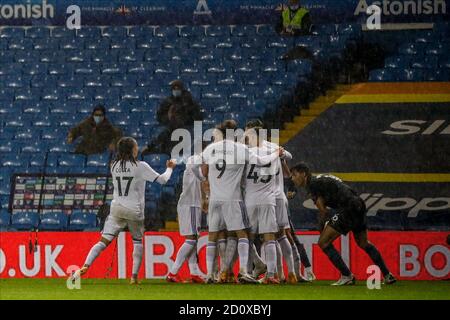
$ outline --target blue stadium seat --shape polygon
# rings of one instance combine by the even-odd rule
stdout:
[[[34,230],[38,228],[39,222],[39,217],[38,213],[32,212],[16,212],[18,213],[13,213],[11,219],[11,227],[18,230]]]
[[[15,53],[14,58],[15,62],[23,64],[26,63],[38,63],[38,55],[36,55],[34,51],[30,50],[32,51],[20,51]]]
[[[409,55],[424,55],[425,53],[426,44],[422,43],[408,43],[401,46],[400,45],[399,52],[400,54]]]
[[[416,81],[418,82],[423,80],[424,75],[422,70],[414,69],[401,69],[403,70],[399,70],[396,80],[401,81]]]
[[[56,64],[63,63],[65,60],[65,56],[63,55],[58,51],[51,51],[45,50],[39,52],[39,62],[44,63],[51,63]]]
[[[109,155],[105,153],[106,154],[91,155],[87,157],[87,161],[86,166],[91,167],[105,167],[108,165]]]
[[[316,33],[319,35],[332,35],[337,33],[338,31],[338,26],[334,24],[320,24],[318,25],[314,25],[313,29],[314,33]]]
[[[92,229],[96,227],[97,225],[97,217],[95,213],[90,212],[74,211],[70,216],[70,223],[68,227],[68,230],[73,231],[82,231],[88,229]]]
[[[50,213],[45,213],[41,214],[40,220],[39,229],[45,231],[65,231],[67,228],[68,223],[68,219],[67,215],[62,212],[54,212]]]
[[[48,38],[50,35],[50,29],[47,27],[32,27],[25,30],[25,37],[28,38],[36,39],[37,38]]]
[[[132,38],[125,38],[123,39],[112,39],[110,44],[110,48],[114,50],[132,49],[136,48],[136,40]]]
[[[42,148],[42,143],[39,141],[32,143],[26,145],[21,148],[21,151],[24,155],[24,153],[33,154],[40,153],[44,151]]]
[[[159,27],[155,28],[154,35],[155,37],[162,38],[166,38],[171,39],[171,41],[175,40],[173,39],[179,36],[179,28],[176,26],[157,26]]]
[[[206,36],[218,38],[221,37],[227,37],[231,35],[231,31],[229,27],[227,26],[219,26],[211,25],[206,28]]]
[[[6,229],[9,228],[11,220],[11,215],[4,209],[0,209],[0,231],[4,230],[8,230]]]
[[[270,25],[261,25],[257,26],[256,31],[257,34],[264,37],[269,38],[279,37],[278,33],[276,31],[274,26],[269,24]]]
[[[25,39],[11,38],[9,42],[8,43],[8,50],[22,51],[23,50],[32,50],[32,42],[27,39]]]
[[[191,38],[200,38],[205,36],[206,35],[206,31],[204,26],[185,26],[179,29],[179,35],[180,37]]]
[[[44,154],[36,154],[32,155],[29,161],[29,166],[32,167],[37,167],[43,169],[45,161],[45,157]]]
[[[12,51],[7,51],[6,48],[6,44],[5,46],[6,41],[5,39],[1,39],[0,37],[0,46],[2,46],[3,47],[0,52],[0,63],[13,63],[15,60],[15,53]]]
[[[5,27],[1,29],[0,30],[0,38],[6,38],[10,39],[12,38],[17,39],[24,38],[25,34],[25,29],[21,27]]]
[[[448,53],[450,50],[450,45],[441,43],[433,43],[428,45],[427,44],[426,50],[425,52],[427,56],[430,55],[448,55]]]
[[[394,56],[386,58],[385,63],[385,67],[388,68],[408,68],[410,65],[412,59],[411,57],[406,55],[401,55],[403,56]]]
[[[436,56],[430,56],[420,59],[412,59],[411,62],[410,67],[416,69],[436,69],[438,66],[438,57]]]
[[[107,38],[99,38],[101,39],[95,38],[91,38],[93,39],[86,39],[84,43],[84,48],[88,50],[89,54],[92,55],[97,52],[102,51],[107,54],[109,54],[109,49],[111,44],[111,40]]]
[[[51,37],[54,38],[71,38],[75,37],[76,33],[75,30],[70,30],[64,27],[56,26],[55,27],[51,29]]]
[[[27,161],[24,161],[24,159],[22,156],[15,154],[6,154],[1,156],[0,160],[3,167],[26,167]]]
[[[425,71],[424,78],[425,81],[439,81],[446,82],[450,81],[450,72],[447,71],[449,70],[441,69],[429,69]]]
[[[231,31],[232,36],[237,37],[252,37],[256,36],[256,27],[253,25],[236,25],[238,26],[234,26]]]
[[[141,39],[149,38],[153,37],[155,28],[152,26],[133,26],[129,28],[128,33],[128,37],[135,38],[143,38]]]
[[[74,39],[70,38],[62,38],[59,43],[59,47],[60,49],[65,51],[68,50],[75,50],[80,51],[84,48],[85,42],[85,40],[83,39],[78,38]]]
[[[443,68],[450,69],[450,57],[446,57],[444,56],[440,58],[439,63],[440,68]],[[447,70],[446,72],[448,72]]]
[[[127,36],[127,32],[128,32],[126,27],[119,26],[116,26],[112,27],[105,27],[102,31],[102,35],[103,37],[116,38],[123,38]]]
[[[84,167],[86,161],[86,157],[84,155],[74,154],[64,154],[66,155],[61,155],[58,160],[58,166],[79,167]]]
[[[97,27],[89,27],[83,26],[82,28],[77,30],[76,32],[76,36],[82,38],[99,38],[101,35],[101,29]]]

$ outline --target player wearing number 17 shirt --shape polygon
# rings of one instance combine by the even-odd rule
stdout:
[[[92,247],[88,255],[82,268],[74,273],[71,277],[73,281],[87,272],[89,268],[95,260],[100,254],[120,232],[128,228],[132,236],[133,242],[133,260],[131,284],[137,284],[138,272],[141,264],[143,252],[142,240],[144,231],[145,186],[147,181],[163,184],[167,183],[171,176],[173,169],[176,165],[175,161],[171,160],[166,162],[167,170],[162,174],[158,174],[145,162],[137,160],[138,150],[137,142],[132,137],[125,137],[120,139],[117,145],[118,155],[111,165],[111,172],[114,186],[113,199],[111,205],[110,213],[105,223],[100,241]]]
[[[216,246],[219,231],[225,230],[237,232],[238,240],[238,252],[240,268],[238,281],[242,283],[253,283],[257,282],[248,273],[247,265],[249,254],[249,243],[247,229],[251,226],[243,200],[241,185],[247,164],[267,165],[284,153],[282,148],[274,150],[271,154],[261,157],[253,152],[244,144],[235,142],[235,131],[237,127],[235,120],[227,120],[216,128],[214,135],[214,143],[210,144],[202,153],[202,169],[203,175],[208,177],[210,188],[208,219],[209,232],[206,258],[208,277],[207,282],[213,282],[213,266],[216,253]]]

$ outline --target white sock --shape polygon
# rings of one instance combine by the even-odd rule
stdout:
[[[273,277],[275,274],[277,270],[277,259],[276,248],[276,244],[274,240],[269,240],[271,241],[267,241],[264,247],[265,253],[265,259],[267,267],[267,277]]]
[[[286,263],[288,269],[288,273],[292,273],[294,272],[293,255],[292,248],[286,236],[282,236],[278,241],[280,245],[284,259]]]
[[[291,247],[292,249],[293,255],[294,271],[298,279],[299,277],[300,279],[300,255],[298,251],[297,247],[294,243]]]
[[[261,269],[265,267],[265,264],[261,257],[258,253],[256,249],[256,246],[253,244],[254,245],[250,246],[250,250],[252,254],[253,262],[256,268],[261,268]]]
[[[280,245],[278,241],[275,242],[276,247],[277,261],[277,272],[280,280],[281,280],[285,278],[284,273],[282,258],[282,254]]]
[[[227,240],[227,244],[225,254],[225,258],[223,266],[221,264],[221,271],[231,270],[233,268],[234,264],[234,259],[237,247],[237,239],[230,236]]]
[[[219,239],[217,243],[217,249],[220,261],[220,271],[223,271],[223,266],[225,263],[226,258],[226,254],[227,240],[225,239]]]
[[[143,246],[142,241],[133,241],[133,256],[132,275],[133,277],[137,277],[141,265],[143,253]]]
[[[238,242],[238,253],[239,257],[240,271],[243,274],[248,274],[247,265],[249,257],[249,242],[247,238],[240,238]]]
[[[188,259],[189,270],[191,275],[195,275],[198,276],[200,275],[200,271],[198,265],[198,258],[197,253],[195,247],[194,249],[191,253]]]
[[[267,241],[266,243],[265,241],[261,247],[261,256],[260,254],[261,259],[265,265],[267,265],[266,254],[265,249]]]
[[[177,255],[175,262],[170,272],[173,274],[178,274],[179,270],[183,264],[191,254],[194,249],[196,244],[196,240],[186,240],[181,247],[178,252]]]
[[[104,243],[100,241],[92,247],[88,255],[84,264],[84,265],[91,266],[92,264],[102,251],[107,247]]]
[[[306,267],[305,270],[307,272],[312,272],[312,267]]]
[[[214,270],[214,261],[216,258],[216,242],[210,242],[212,241],[208,242],[206,252],[206,259],[207,271],[208,277],[209,277],[213,276]]]

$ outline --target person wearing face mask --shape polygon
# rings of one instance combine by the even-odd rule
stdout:
[[[98,105],[93,110],[91,115],[69,131],[67,138],[67,143],[72,144],[77,138],[82,137],[81,141],[75,148],[74,153],[83,154],[85,155],[98,154],[102,153],[109,149],[113,152],[117,141],[122,137],[122,133],[120,129],[113,126],[106,117],[106,110],[104,106]]]
[[[172,133],[175,129],[182,128],[188,129],[193,127],[194,121],[198,120],[202,120],[202,118],[199,104],[194,100],[190,92],[185,87],[181,80],[175,80],[170,83],[171,95],[165,98],[161,103],[157,112],[157,120],[161,125],[165,126],[165,130],[145,148],[141,151],[144,155],[150,153],[166,153],[170,154],[172,145],[174,145],[170,138]]]
[[[294,36],[310,34],[312,24],[310,15],[308,10],[301,6],[299,0],[289,0],[287,6],[283,9],[281,14],[280,21],[276,27],[278,34]]]

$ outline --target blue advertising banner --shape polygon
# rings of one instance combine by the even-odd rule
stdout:
[[[250,0],[246,1],[232,0],[128,0],[121,1],[117,0],[110,1],[99,0],[2,0],[0,4],[0,25],[64,25],[68,16],[67,9],[70,5],[77,5],[81,10],[81,25],[135,25],[140,24],[163,25],[214,24],[218,25],[233,24],[264,24],[275,23],[279,18],[279,12],[286,1],[278,0]],[[450,0],[301,0],[302,5],[310,10],[314,23],[325,23],[362,22],[368,18],[366,12],[368,6],[375,4],[381,8],[381,22],[424,22],[444,20],[448,20]]]

